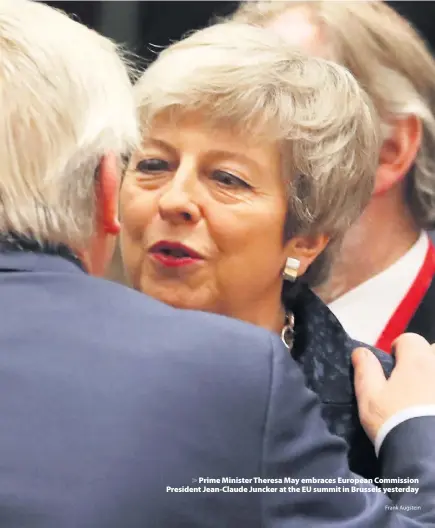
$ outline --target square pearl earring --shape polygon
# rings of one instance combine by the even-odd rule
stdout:
[[[291,257],[287,258],[285,268],[283,273],[284,279],[293,282],[297,279],[298,274],[298,270],[300,266],[300,262],[298,259],[290,258]]]

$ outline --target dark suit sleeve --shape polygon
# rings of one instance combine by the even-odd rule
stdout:
[[[435,490],[435,472],[432,467],[435,456],[435,445],[429,441],[428,434],[435,435],[433,419],[420,419],[421,430],[417,428],[412,434],[418,436],[415,451],[408,448],[414,440],[402,434],[400,430],[392,431],[382,449],[388,456],[386,463],[386,474],[407,477],[411,474],[418,476],[426,491],[413,496],[413,506],[421,506],[421,510],[409,512],[396,507],[389,497],[368,481],[363,482],[361,478],[349,471],[347,460],[347,447],[343,440],[330,434],[321,417],[317,396],[305,387],[302,375],[288,353],[278,340],[273,340],[273,349],[269,403],[265,424],[262,464],[262,478],[276,479],[283,482],[280,493],[263,493],[262,498],[263,526],[271,528],[285,528],[306,526],[344,528],[365,528],[369,527],[400,528],[422,527],[435,522],[435,509],[432,504],[431,491]],[[304,483],[301,479],[317,479],[316,483]],[[407,498],[399,494],[396,498],[398,504]],[[286,479],[299,479],[298,483],[285,482]],[[343,482],[343,479],[352,479],[357,482]],[[350,491],[341,491],[344,487]],[[425,466],[425,462],[433,462]]]
[[[435,450],[434,446],[435,430],[435,416],[428,416],[409,419],[395,427],[385,438],[380,451],[380,460],[382,469],[383,487],[395,503],[401,507],[403,511],[408,511],[410,516],[426,522],[428,526],[435,526]],[[418,494],[412,491],[398,492],[396,488],[418,488]],[[404,478],[418,482],[400,482]]]

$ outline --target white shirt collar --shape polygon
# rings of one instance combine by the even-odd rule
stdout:
[[[388,322],[413,283],[425,259],[429,243],[429,239],[426,232],[422,231],[419,238],[409,251],[388,268],[343,295],[328,305],[346,331],[353,339],[364,342],[374,346]]]

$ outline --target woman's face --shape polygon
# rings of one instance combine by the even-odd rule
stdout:
[[[176,121],[161,117],[157,119],[144,139],[142,149],[134,154],[122,185],[120,206],[122,223],[121,246],[126,271],[134,288],[173,306],[220,313],[257,323],[261,321],[262,313],[274,308],[279,301],[282,284],[281,274],[287,256],[283,242],[283,228],[287,210],[284,184],[281,177],[280,158],[277,145],[240,135],[229,128],[212,128],[199,114],[192,114]]]

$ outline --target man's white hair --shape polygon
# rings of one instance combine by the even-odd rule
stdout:
[[[303,6],[307,8],[315,25],[321,30],[326,40],[327,58],[338,61],[349,69],[362,84],[375,105],[379,116],[383,121],[383,139],[389,138],[391,119],[414,115],[419,118],[423,126],[423,139],[412,170],[408,176],[405,199],[416,223],[422,228],[435,229],[435,61],[421,38],[408,22],[382,1],[266,1],[245,1],[231,18],[235,21],[266,27],[270,22],[290,9]]]
[[[112,152],[120,157],[138,145],[138,130],[131,84],[127,68],[129,63],[114,43],[71,19],[63,13],[38,2],[23,0],[0,0],[0,234],[9,232],[34,238],[39,241],[60,242],[82,247],[93,234],[95,210],[95,177],[102,155]]]
[[[308,56],[292,48],[269,31],[244,24],[227,23],[216,25],[200,31],[166,49],[142,76],[135,88],[141,126],[145,135],[154,118],[163,112],[185,113],[203,111],[210,123],[222,127],[235,127],[259,140],[276,141],[279,146],[282,160],[282,176],[288,187],[288,215],[285,236],[327,234],[337,244],[349,226],[359,215],[370,199],[379,149],[379,122],[369,99],[352,75],[338,64]],[[335,250],[333,242],[310,269],[309,281],[313,286],[327,274],[329,254]]]

